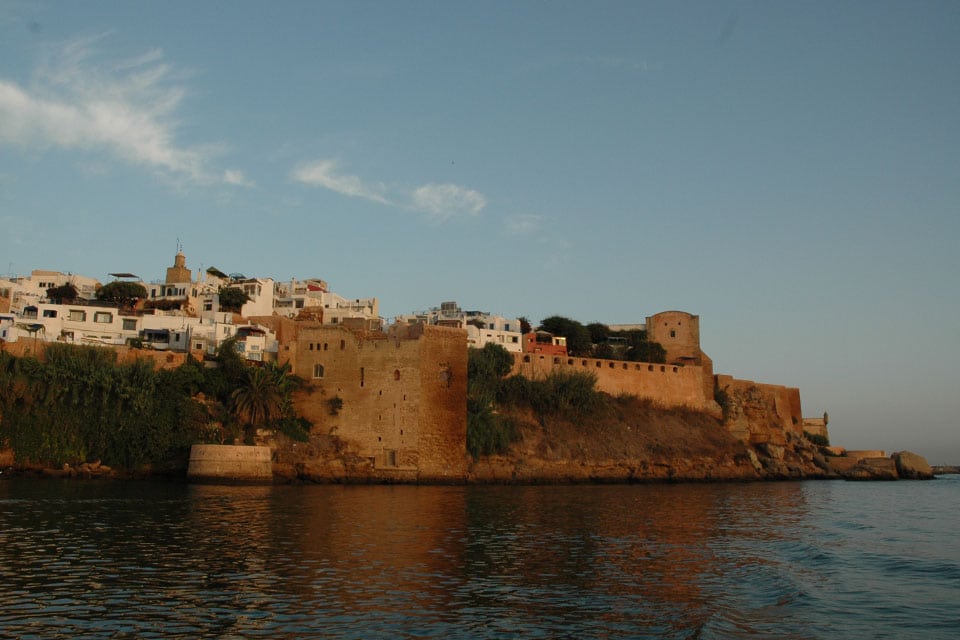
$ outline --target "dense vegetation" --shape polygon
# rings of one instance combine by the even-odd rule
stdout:
[[[580,371],[552,373],[541,380],[533,380],[520,376],[505,377],[512,368],[512,355],[499,345],[487,344],[481,349],[470,349],[468,357],[467,432],[467,449],[475,457],[505,452],[518,436],[517,426],[510,416],[517,410],[530,410],[542,426],[548,417],[558,415],[574,419],[602,408],[604,396],[596,389],[596,377],[593,373]]]
[[[147,292],[143,285],[135,282],[125,281],[113,281],[99,288],[96,294],[98,299],[116,304],[125,307],[132,307],[138,300],[147,298]]]
[[[567,350],[570,355],[577,357],[589,357],[655,363],[665,363],[667,354],[661,344],[648,340],[646,331],[640,330],[612,331],[608,326],[601,323],[592,323],[584,325],[575,320],[560,316],[551,316],[541,322],[539,329],[566,338]]]
[[[249,297],[242,289],[235,287],[221,287],[219,290],[219,307],[221,311],[239,313],[245,303],[249,301]]]
[[[47,347],[42,361],[32,357],[18,358],[0,351],[0,443],[13,449],[18,462],[57,465],[97,460],[120,469],[137,470],[146,465],[164,465],[185,453],[191,444],[202,442],[231,442],[244,435],[249,441],[257,427],[276,428],[297,439],[305,439],[310,425],[295,415],[290,398],[293,391],[303,383],[286,365],[247,366],[240,358],[230,340],[218,351],[216,367],[207,367],[191,357],[177,369],[157,370],[150,360],[118,365],[115,350],[52,343]]]
[[[72,303],[78,298],[79,292],[73,284],[68,283],[61,286],[51,287],[46,290],[46,295],[48,299],[62,304],[65,303]]]

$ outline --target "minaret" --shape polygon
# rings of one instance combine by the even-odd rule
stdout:
[[[178,247],[178,251],[175,257],[174,266],[167,268],[165,284],[184,283],[192,282],[192,275],[190,270],[186,268],[185,258],[181,248]]]

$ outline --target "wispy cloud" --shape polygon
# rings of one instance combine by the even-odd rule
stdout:
[[[413,188],[396,187],[389,190],[383,183],[375,183],[341,171],[338,161],[325,159],[302,165],[293,171],[291,179],[304,184],[325,188],[346,196],[360,198],[386,205],[415,211],[426,215],[433,220],[442,221],[458,216],[475,216],[487,206],[486,198],[478,191],[454,184],[427,184]]]
[[[242,171],[236,170],[228,170],[230,169],[224,171],[222,181],[227,184],[231,185],[247,187],[251,187],[255,186],[253,182],[247,179],[244,175]]]
[[[454,216],[478,214],[486,205],[486,198],[479,192],[452,184],[428,184],[414,189],[412,196],[413,208],[428,215],[437,220],[445,220]]]
[[[507,234],[512,235],[519,235],[531,233],[537,230],[546,219],[544,215],[532,213],[519,214],[506,220],[504,227]]]
[[[238,170],[216,171],[211,167],[215,146],[185,146],[177,142],[175,116],[187,91],[173,80],[171,67],[163,62],[163,52],[158,48],[111,66],[91,64],[95,38],[71,42],[61,48],[50,63],[35,72],[29,89],[0,77],[0,141],[40,149],[54,147],[107,153],[115,159],[145,167],[174,178],[200,184],[249,184]]]
[[[293,179],[304,184],[322,187],[347,196],[361,198],[383,204],[393,204],[382,195],[383,186],[368,184],[356,176],[337,172],[338,162],[331,160],[323,160],[300,166],[293,172]]]

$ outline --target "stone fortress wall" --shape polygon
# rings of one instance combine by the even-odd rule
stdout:
[[[646,327],[648,340],[661,343],[666,353],[666,364],[647,363],[564,356],[554,356],[532,353],[514,354],[515,363],[512,373],[534,378],[543,377],[554,371],[585,371],[596,375],[598,389],[611,395],[628,394],[651,400],[658,405],[668,408],[684,407],[706,412],[719,418],[722,412],[714,399],[713,361],[700,349],[699,317],[682,311],[666,311],[647,318]]]
[[[711,395],[706,397],[704,383],[705,373],[703,367],[691,365],[657,364],[590,358],[580,358],[523,353],[514,355],[514,365],[511,375],[521,375],[534,379],[542,378],[554,372],[586,372],[596,375],[598,389],[611,395],[628,394],[651,400],[660,406],[671,408],[685,407],[717,414],[719,410]]]
[[[444,481],[462,479],[467,471],[466,422],[467,351],[465,330],[420,325],[402,326],[389,333],[352,331],[348,328],[270,317],[254,319],[276,331],[280,345],[279,360],[289,362],[294,373],[310,383],[308,388],[297,393],[294,399],[298,413],[311,422],[316,433],[335,435],[355,449],[357,455],[368,464],[373,476],[386,480]]]

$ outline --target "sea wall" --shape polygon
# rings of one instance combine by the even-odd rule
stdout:
[[[273,478],[271,448],[261,446],[246,446],[199,444],[191,447],[187,475],[188,479],[198,482],[271,482]]]

